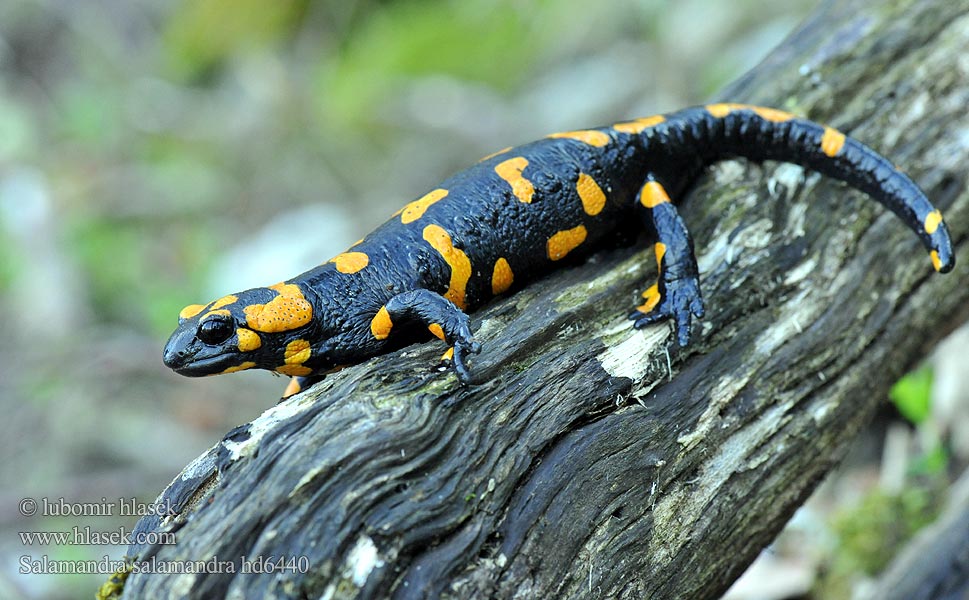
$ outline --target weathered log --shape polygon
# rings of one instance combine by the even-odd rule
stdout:
[[[915,237],[885,210],[845,186],[788,165],[725,162],[703,178],[681,207],[696,239],[707,312],[688,350],[667,352],[670,330],[665,324],[634,332],[625,318],[631,301],[656,274],[645,245],[603,251],[584,264],[557,272],[474,315],[474,328],[484,350],[470,366],[478,384],[461,388],[453,375],[429,368],[443,348],[431,342],[342,371],[233,432],[184,471],[160,496],[177,514],[140,521],[139,532],[175,531],[176,545],[132,545],[130,556],[158,561],[233,561],[237,573],[166,574],[132,573],[123,597],[415,598],[424,596],[521,598],[584,597],[715,598],[744,570],[837,461],[898,377],[969,313],[966,275],[969,204],[966,173],[969,162],[969,1],[842,0],[825,3],[761,65],[721,94],[722,99],[773,105],[838,127],[886,154],[910,173],[947,217],[961,263],[951,275],[936,276]],[[307,571],[240,574],[242,557],[306,558]]]

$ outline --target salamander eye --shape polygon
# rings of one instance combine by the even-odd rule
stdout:
[[[217,345],[227,340],[233,335],[234,331],[233,325],[229,319],[222,317],[214,317],[205,320],[199,325],[196,336],[202,342],[209,345]]]

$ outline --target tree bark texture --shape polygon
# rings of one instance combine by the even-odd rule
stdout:
[[[938,277],[915,237],[894,216],[859,193],[792,165],[729,162],[714,166],[680,205],[696,241],[707,313],[687,350],[667,350],[671,329],[663,324],[635,332],[625,317],[636,297],[657,275],[648,243],[604,251],[582,264],[555,273],[473,315],[473,330],[485,350],[471,361],[476,385],[461,388],[453,374],[431,369],[443,349],[438,342],[418,345],[340,372],[239,428],[187,468],[161,495],[177,514],[142,519],[138,531],[175,531],[177,545],[132,545],[128,555],[158,561],[229,560],[241,570],[241,557],[307,557],[309,571],[260,574],[130,574],[123,597],[414,598],[713,598],[719,596],[769,542],[840,457],[898,377],[968,315],[969,216],[969,2],[945,0],[827,1],[763,63],[719,95],[721,99],[774,106],[835,126],[886,154],[918,182],[947,217],[959,260],[955,272]]]

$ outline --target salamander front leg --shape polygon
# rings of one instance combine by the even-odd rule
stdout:
[[[323,379],[325,375],[311,375],[307,376],[295,376],[291,378],[282,395],[280,400],[285,400],[298,393],[317,383]]]
[[[443,358],[452,360],[453,366],[460,382],[466,385],[470,383],[471,377],[465,362],[470,353],[480,353],[481,345],[474,341],[470,328],[468,315],[449,300],[425,288],[397,294],[381,310],[383,317],[379,313],[374,322],[385,317],[386,321],[381,324],[388,334],[394,324],[406,322],[416,322],[423,325],[432,333],[453,347]]]
[[[703,318],[704,310],[699,284],[698,271],[691,237],[662,185],[650,178],[640,191],[637,200],[646,211],[644,218],[648,229],[654,234],[657,241],[654,247],[659,273],[657,282],[643,293],[644,303],[628,316],[634,321],[634,327],[639,328],[667,319],[674,319],[678,345],[685,346],[689,344],[692,317]]]
[[[328,375],[343,369],[350,365],[339,365],[321,373],[316,373],[305,376],[295,376],[291,378],[280,399],[285,400],[296,394],[301,392],[321,381]]]

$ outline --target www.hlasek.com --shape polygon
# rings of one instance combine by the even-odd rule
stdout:
[[[155,557],[142,561],[129,562],[122,560],[114,560],[105,555],[99,560],[53,560],[45,555],[37,558],[24,554],[19,561],[21,574],[96,574],[105,575],[122,572],[133,574],[205,574],[209,573],[246,574],[261,574],[290,572],[305,574],[310,569],[309,558],[305,556],[289,557],[260,556],[254,557],[243,556],[234,560],[220,560],[217,556],[204,561],[180,560],[160,560]]]
[[[108,545],[129,546],[133,543],[139,545],[176,545],[176,538],[174,532],[132,532],[123,526],[111,531],[99,531],[87,526],[81,527],[75,526],[69,530],[53,531],[22,531],[18,533],[22,546],[83,546]]]

